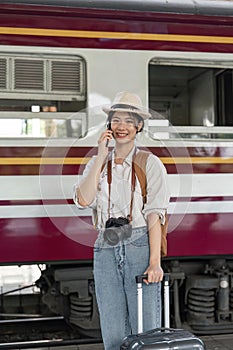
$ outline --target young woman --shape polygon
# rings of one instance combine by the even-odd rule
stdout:
[[[149,275],[144,286],[144,331],[161,326],[161,302],[160,298],[161,282],[163,275],[160,252],[161,244],[161,227],[165,222],[165,216],[169,200],[169,194],[166,170],[159,158],[152,154],[148,157],[146,165],[147,189],[147,199],[144,205],[142,197],[140,183],[136,177],[135,189],[132,191],[132,162],[138,150],[135,145],[136,134],[142,131],[145,119],[151,115],[143,109],[140,98],[135,94],[123,92],[117,94],[112,106],[104,110],[108,115],[108,127],[100,136],[98,142],[98,154],[90,160],[85,169],[81,183],[76,187],[74,200],[79,206],[92,208],[94,221],[99,234],[94,247],[94,273],[96,294],[99,310],[102,334],[105,350],[119,350],[123,338],[131,333],[137,333],[137,310],[135,276],[144,273]],[[116,141],[113,151],[109,152],[107,145],[112,138]]]

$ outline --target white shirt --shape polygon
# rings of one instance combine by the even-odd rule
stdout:
[[[136,183],[133,202],[132,221],[133,228],[142,227],[147,225],[146,221],[148,214],[155,213],[159,215],[162,224],[164,224],[166,211],[168,206],[170,197],[167,179],[167,173],[163,164],[157,156],[150,154],[147,160],[146,168],[147,184],[147,200],[144,206],[141,191],[141,186],[136,176]],[[135,149],[135,147],[122,164],[115,164],[114,159],[114,151],[112,151],[112,177],[110,203],[110,217],[114,217],[116,218],[121,216],[126,217],[130,214],[131,188],[131,179],[132,159]],[[95,199],[90,206],[93,210],[93,222],[97,230],[103,230],[108,219],[108,195],[109,197],[107,178],[107,167],[106,165],[100,176],[97,193]],[[95,155],[88,163],[83,173],[83,179],[87,176],[91,169],[96,157]],[[78,203],[78,199],[76,195],[78,184],[75,184],[74,201],[79,208],[84,208]]]

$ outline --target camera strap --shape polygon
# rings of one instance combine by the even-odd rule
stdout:
[[[135,172],[134,161],[136,154],[136,148],[133,157],[131,175],[131,193],[130,208],[130,212],[128,216],[127,217],[131,223],[132,219],[133,203],[135,189],[136,183],[136,177]],[[111,193],[112,174],[112,158],[109,158],[107,164],[107,173],[108,191],[108,218],[110,218],[110,211]]]

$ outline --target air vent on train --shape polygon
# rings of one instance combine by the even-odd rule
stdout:
[[[2,90],[6,90],[7,86],[7,60],[4,58],[0,58],[0,89]]]
[[[14,73],[14,81],[13,90],[26,90],[24,91],[33,90],[37,90],[46,92],[44,91],[46,90],[45,83],[45,62],[42,60],[20,59],[15,59],[14,61],[14,65],[13,69]]]
[[[51,91],[65,91],[76,92],[81,93],[82,89],[81,84],[82,80],[83,80],[81,75],[82,73],[81,66],[81,62],[77,62],[67,61],[65,62],[53,60],[52,62],[51,60]]]
[[[84,61],[80,58],[71,56],[67,57],[57,57],[45,55],[39,57],[26,55],[9,56],[6,59],[2,54],[2,58],[0,55],[0,92],[4,92],[4,96],[8,98],[7,94],[9,94],[9,98],[13,98],[13,94],[17,94],[17,99],[26,98],[26,95],[34,94],[33,99],[52,99],[63,100],[61,99],[70,100],[76,98],[79,100],[84,100],[85,96]]]

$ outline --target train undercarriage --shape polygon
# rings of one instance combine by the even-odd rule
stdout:
[[[232,281],[233,261],[223,257],[218,257],[211,259],[180,259],[174,260],[166,259],[162,262],[164,270],[170,272],[170,293],[171,327],[190,329],[194,334],[206,335],[231,333],[233,329],[233,286]],[[92,269],[92,264],[88,266],[80,267],[81,266],[53,265],[49,266],[41,273],[41,277],[35,283],[41,292],[34,294],[26,294],[12,295],[8,293],[1,296],[1,321],[23,318],[29,315],[36,318],[45,317],[63,317],[66,323],[74,333],[85,337],[100,338],[100,329],[99,318],[96,300]]]
[[[171,324],[175,327],[189,328],[194,334],[212,334],[231,333],[233,328],[232,316],[233,308],[232,264],[232,260],[217,257],[212,259],[184,260],[173,260],[165,263],[165,269],[167,268],[171,275]]]

